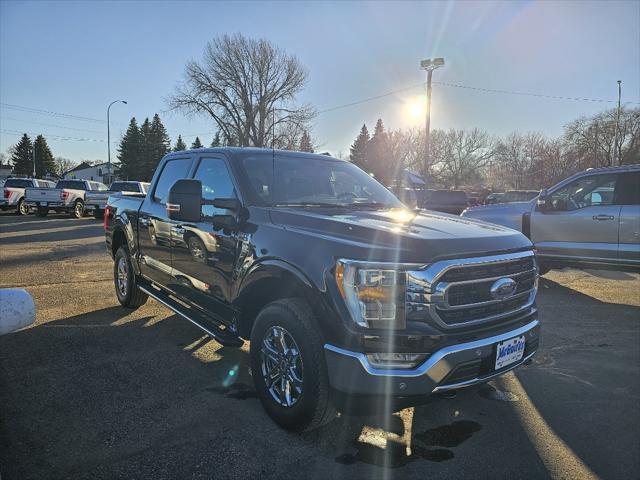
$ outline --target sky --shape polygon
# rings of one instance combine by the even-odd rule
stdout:
[[[205,145],[210,143],[216,129],[208,117],[187,118],[182,112],[168,111],[167,99],[182,77],[186,61],[200,59],[207,42],[218,35],[238,33],[268,40],[298,58],[309,71],[309,82],[298,98],[311,103],[320,111],[391,92],[400,92],[353,106],[322,113],[313,121],[312,135],[320,150],[345,155],[363,123],[371,130],[379,117],[388,129],[412,128],[423,124],[425,72],[418,67],[422,58],[445,57],[446,66],[434,71],[431,129],[481,128],[496,136],[516,131],[538,131],[551,136],[561,135],[563,125],[581,115],[588,115],[617,105],[617,80],[622,80],[622,102],[635,107],[640,105],[640,1],[598,1],[346,2],[96,2],[0,1],[0,153],[16,143],[22,132],[45,135],[54,154],[75,160],[107,160],[106,109],[111,100],[125,99],[128,105],[116,104],[111,109],[112,157],[132,115],[140,121],[159,112],[173,142],[180,133],[189,145],[198,134]],[[605,101],[571,100],[489,92],[450,85]]]

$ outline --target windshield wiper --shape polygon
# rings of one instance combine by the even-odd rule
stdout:
[[[371,202],[356,202],[348,204],[348,207],[355,208],[372,208],[387,209],[396,208],[392,205],[380,202],[373,201]]]

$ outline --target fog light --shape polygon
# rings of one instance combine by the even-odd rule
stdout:
[[[382,353],[373,353],[367,354],[367,358],[370,364],[376,368],[397,369],[407,369],[412,368],[422,363],[427,356],[426,354],[391,353]]]

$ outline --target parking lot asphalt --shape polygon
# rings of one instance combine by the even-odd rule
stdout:
[[[248,344],[241,349],[224,348],[153,300],[135,312],[119,307],[112,285],[112,261],[105,251],[101,223],[91,218],[79,220],[53,215],[44,219],[1,213],[0,218],[0,288],[23,287],[34,296],[38,318],[32,327],[0,338],[0,473],[2,480],[41,478],[303,478],[307,479],[348,478],[640,478],[640,275],[626,273],[568,270],[548,273],[540,282],[539,307],[543,326],[541,347],[533,362],[488,384],[460,391],[454,398],[440,398],[395,414],[366,417],[342,416],[316,433],[294,434],[281,430],[265,415],[256,397],[248,367]]]

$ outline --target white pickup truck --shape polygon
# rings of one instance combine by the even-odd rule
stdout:
[[[99,182],[84,180],[59,180],[54,188],[26,188],[25,193],[26,204],[30,207],[35,207],[37,216],[43,217],[47,215],[50,210],[69,213],[71,217],[80,218],[84,216],[85,210],[85,196],[87,191],[107,191],[107,186]]]
[[[139,193],[146,194],[148,189],[149,183],[145,182],[131,181],[114,181],[107,191],[87,191],[85,195],[85,210],[89,211],[93,211],[94,218],[98,219],[102,219],[102,218],[109,196],[118,193]]]
[[[5,182],[2,191],[2,198],[0,198],[0,210],[4,211],[12,209],[15,209],[18,214],[23,215],[29,214],[30,209],[25,200],[25,189],[31,187],[46,189],[54,187],[54,182],[40,179],[24,178],[8,178]]]

